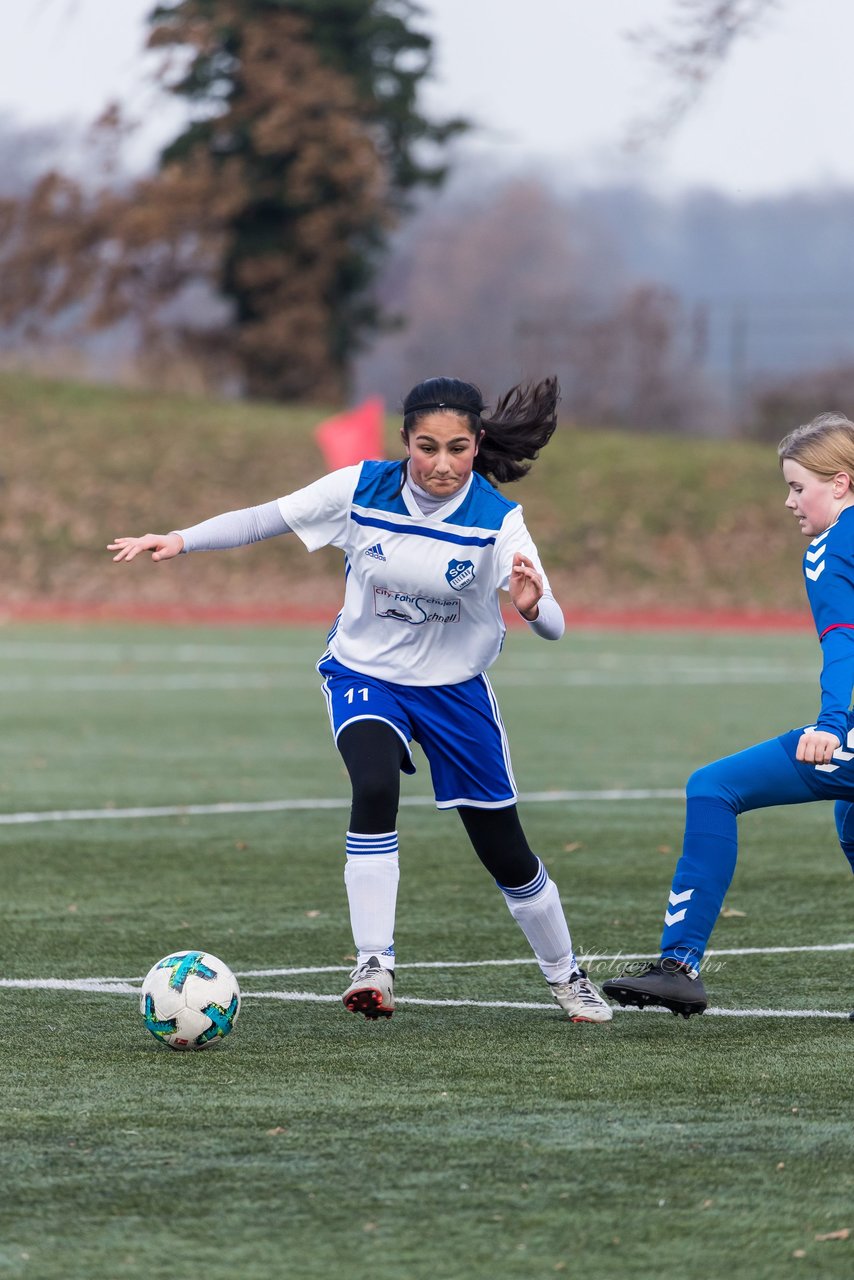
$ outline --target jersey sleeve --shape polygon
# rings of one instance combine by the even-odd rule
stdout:
[[[544,592],[538,604],[538,615],[536,619],[525,619],[530,630],[541,638],[552,641],[560,639],[563,635],[565,630],[565,622],[563,611],[550,590]]]
[[[823,662],[821,676],[821,710],[815,725],[817,729],[831,733],[838,737],[840,744],[845,745],[848,728],[848,715],[854,683],[854,629],[839,627],[828,632],[822,641]]]
[[[824,570],[809,583],[808,592],[822,647],[821,710],[815,726],[819,729],[834,734],[845,744],[854,682],[854,568],[845,557],[827,553]]]
[[[496,538],[495,559],[496,589],[507,590],[514,554],[519,551],[530,559],[543,580],[544,591],[551,591],[547,576],[541,562],[537,548],[524,522],[522,507],[516,506],[509,511]]]
[[[183,553],[210,550],[228,549],[260,541],[289,532],[290,528],[281,515],[277,502],[273,501],[262,505],[228,512],[209,519],[189,528],[176,531],[184,542]]]
[[[541,638],[549,640],[559,640],[564,633],[565,623],[563,613],[553,594],[535,544],[524,522],[522,508],[517,506],[510,511],[504,521],[496,541],[496,588],[508,590],[514,554],[520,552],[530,559],[543,580],[543,596],[540,602],[539,617],[533,621],[527,620],[530,629]]]
[[[309,552],[328,545],[344,547],[348,533],[350,509],[361,471],[361,463],[332,472],[309,485],[279,499],[278,504],[282,518],[301,540]]]

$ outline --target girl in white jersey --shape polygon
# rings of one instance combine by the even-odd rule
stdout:
[[[235,546],[293,531],[310,551],[332,544],[345,552],[347,572],[344,602],[318,665],[335,740],[351,779],[352,805],[346,841],[345,882],[358,961],[343,999],[346,1008],[372,1019],[394,1013],[394,926],[399,873],[397,821],[401,772],[414,773],[409,744],[417,740],[429,761],[437,807],[457,809],[478,857],[493,877],[532,948],[556,1001],[573,1021],[608,1022],[613,1013],[577,963],[558,890],[525,838],[516,810],[517,795],[503,723],[485,671],[499,654],[505,632],[496,592],[503,589],[534,632],[545,639],[560,639],[565,625],[518,506],[491,485],[519,479],[555,430],[558,389],[555,379],[508,392],[488,419],[479,389],[456,379],[432,378],[416,386],[405,399],[402,435],[407,455],[403,462],[366,462],[336,471],[274,502],[217,517],[181,531],[115,539],[115,561],[130,561],[146,550],[156,562],[187,552]]]

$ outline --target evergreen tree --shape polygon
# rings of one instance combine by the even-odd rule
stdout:
[[[382,322],[369,291],[391,226],[405,212],[415,187],[440,183],[446,172],[442,149],[466,125],[462,120],[430,121],[417,108],[418,87],[431,66],[431,39],[411,26],[420,9],[408,0],[181,0],[161,4],[151,13],[149,47],[164,50],[163,84],[190,104],[190,122],[162,153],[159,171],[123,195],[111,190],[90,198],[69,180],[47,174],[26,203],[0,208],[0,224],[11,228],[0,261],[19,288],[0,299],[0,312],[10,321],[56,313],[83,295],[91,322],[101,326],[129,314],[140,322],[149,342],[180,342],[197,355],[235,360],[247,394],[272,398],[340,397],[345,388],[350,359],[368,334]],[[166,318],[165,306],[193,281],[204,281],[230,303],[230,320],[202,332]]]
[[[462,121],[431,122],[417,110],[418,84],[430,68],[431,40],[409,25],[418,10],[409,0],[181,0],[153,11],[150,45],[192,50],[190,61],[168,87],[191,103],[196,118],[163,153],[163,166],[183,165],[203,155],[241,184],[243,195],[227,227],[228,244],[220,265],[218,288],[234,303],[238,350],[250,393],[278,398],[339,391],[351,357],[363,336],[380,322],[368,292],[392,219],[403,211],[412,187],[441,182],[446,167],[423,152],[439,150],[463,125]]]

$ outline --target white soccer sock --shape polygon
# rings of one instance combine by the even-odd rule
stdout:
[[[524,933],[548,982],[566,982],[578,968],[565,915],[557,887],[540,861],[538,874],[526,885],[510,888],[499,885],[511,914]]]
[[[368,835],[348,831],[346,838],[347,859],[344,873],[358,966],[364,963],[372,956],[376,956],[384,968],[395,969],[394,938],[395,913],[399,871],[397,832]]]

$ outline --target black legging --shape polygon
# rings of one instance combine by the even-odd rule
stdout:
[[[400,787],[400,769],[405,750],[402,739],[385,721],[367,719],[351,723],[340,733],[337,744],[350,778],[352,789],[352,803],[349,829],[360,834],[379,834],[396,829]],[[477,855],[487,870],[501,885],[512,888],[529,883],[538,873],[538,860],[528,844],[517,813],[516,805],[496,809],[483,809],[460,805],[458,812]]]

